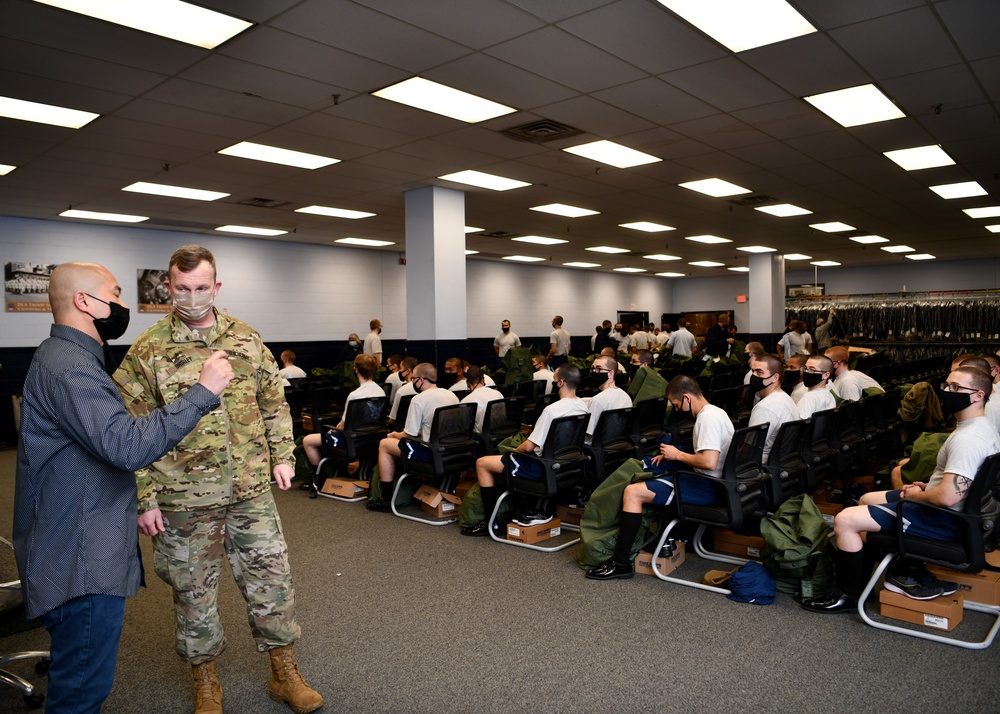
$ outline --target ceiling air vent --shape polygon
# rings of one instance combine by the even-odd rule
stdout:
[[[563,139],[582,134],[582,130],[551,120],[544,119],[527,124],[506,129],[500,132],[514,139],[536,143],[544,143],[558,139]]]
[[[517,236],[521,234],[502,231],[492,231],[494,232],[489,232],[477,234],[476,235],[493,238],[512,238]]]
[[[286,205],[290,202],[257,197],[254,197],[236,202],[241,205],[245,205],[257,207],[270,208],[275,208]]]
[[[755,195],[746,197],[729,199],[729,202],[739,206],[743,206],[754,207],[769,204],[778,203],[778,200],[772,197],[764,195]]]

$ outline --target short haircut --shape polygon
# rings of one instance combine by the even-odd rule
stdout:
[[[684,395],[688,395],[698,398],[703,398],[703,394],[696,380],[692,377],[684,375],[678,375],[669,382],[666,389],[666,395],[668,399],[677,400],[681,399]]]
[[[374,330],[377,327],[381,326],[380,320],[376,318],[370,321],[370,329]]]
[[[556,315],[555,317],[554,315],[552,322],[559,326],[563,325],[563,317],[558,315]]]
[[[605,355],[603,354],[594,360],[594,364],[604,368],[613,374],[617,374],[618,364],[616,359],[613,355]]]
[[[546,356],[540,354],[532,356],[533,363],[540,363],[543,368],[547,367],[548,362]]]
[[[815,355],[807,358],[807,362],[814,360],[818,363],[817,366],[822,372],[833,372],[833,365],[832,361],[829,357],[822,355]]]
[[[366,354],[360,354],[355,357],[354,364],[354,368],[360,376],[369,381],[377,370],[378,366],[373,356]]]
[[[677,320],[677,325],[678,329],[686,327],[688,323],[688,321],[682,318]]]
[[[843,362],[847,363],[849,359],[849,352],[844,346],[835,346],[828,349],[824,352],[824,355],[830,358],[834,362]]]
[[[409,356],[402,359],[400,366],[401,370],[411,371],[418,365],[418,361],[415,357]]]
[[[606,347],[602,349],[601,354],[602,357],[611,357],[613,360],[615,357],[616,351],[614,347]]]
[[[280,359],[294,365],[296,358],[296,354],[291,349],[286,349],[280,353]]]
[[[974,367],[970,367],[963,365],[951,371],[951,373],[958,373],[967,376],[973,388],[979,391],[983,391],[988,399],[992,391],[992,380],[990,374]]]
[[[969,367],[981,370],[986,374],[990,374],[991,370],[989,362],[985,358],[978,356],[973,357],[969,357],[961,361],[959,366],[964,367]]]
[[[777,374],[781,375],[784,371],[784,366],[781,361],[777,356],[770,354],[765,354],[753,359],[753,361],[765,364],[768,371],[771,375]]]
[[[609,320],[604,320],[602,324],[603,329],[604,328],[609,328],[613,325],[612,324]]]
[[[189,273],[195,270],[203,261],[207,261],[212,267],[214,280],[216,273],[216,265],[214,256],[208,249],[196,244],[189,244],[176,249],[171,256],[168,267],[168,274],[175,266],[181,273]]]
[[[463,371],[463,359],[456,357],[451,357],[446,360],[445,365],[445,370],[449,367],[456,367],[459,372]]]
[[[403,358],[400,354],[395,353],[387,356],[386,361],[387,365],[393,364],[394,365],[399,365]]]
[[[724,319],[727,324],[730,320],[730,316],[729,314],[724,312],[725,313],[720,313],[717,317],[717,322],[722,323]]]
[[[749,352],[753,357],[758,357],[766,353],[766,351],[762,343],[757,341],[753,341],[746,344],[745,350]]]
[[[652,366],[653,362],[653,355],[651,351],[647,349],[640,349],[633,354],[637,357],[641,365],[645,365]]]
[[[563,380],[568,387],[574,390],[578,388],[581,382],[581,373],[578,367],[570,363],[564,363],[557,368],[554,374],[554,381]]]
[[[798,370],[802,368],[810,357],[809,355],[798,354],[790,356],[786,361],[786,370],[789,369]]]
[[[414,376],[425,379],[432,382],[436,382],[437,376],[437,371],[434,365],[430,363],[424,362],[416,365],[414,369]]]
[[[481,367],[474,365],[470,365],[466,370],[465,375],[468,385],[471,385],[484,383],[484,374]]]
[[[983,359],[984,359],[990,364],[991,370],[999,366],[1000,366],[1000,358],[993,354],[989,354],[987,355],[983,355]]]

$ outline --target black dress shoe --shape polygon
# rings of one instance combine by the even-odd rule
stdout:
[[[488,536],[488,522],[484,520],[472,526],[464,527],[461,528],[461,534],[465,536],[480,537]]]
[[[836,613],[852,611],[858,610],[858,598],[846,595],[838,590],[835,591],[825,596],[807,600],[802,603],[802,607],[807,610],[814,612],[827,613]]]
[[[371,511],[387,512],[392,510],[391,509],[390,503],[384,499],[381,498],[377,499],[369,500],[366,505],[366,508]]]
[[[634,569],[632,563],[621,564],[611,560],[602,565],[587,571],[585,575],[590,579],[606,580],[611,579],[625,579],[632,578],[634,574]]]

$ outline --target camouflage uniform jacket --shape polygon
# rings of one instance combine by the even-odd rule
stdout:
[[[257,332],[245,323],[216,312],[216,324],[208,330],[207,339],[185,325],[173,311],[150,327],[134,342],[114,377],[130,414],[146,417],[154,409],[172,402],[198,381],[203,361],[216,350],[225,350],[236,375],[223,394],[221,406],[203,417],[195,429],[173,449],[149,467],[137,472],[139,513],[156,508],[171,512],[218,507],[251,499],[269,490],[272,468],[280,463],[294,466],[292,423],[277,363]]]

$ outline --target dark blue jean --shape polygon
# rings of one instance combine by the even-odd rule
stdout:
[[[48,686],[46,698],[46,713],[61,714],[71,712],[75,714],[98,714],[112,688],[125,610],[125,599],[121,597],[95,594],[74,598],[39,618],[51,636],[51,665],[48,672]]]

